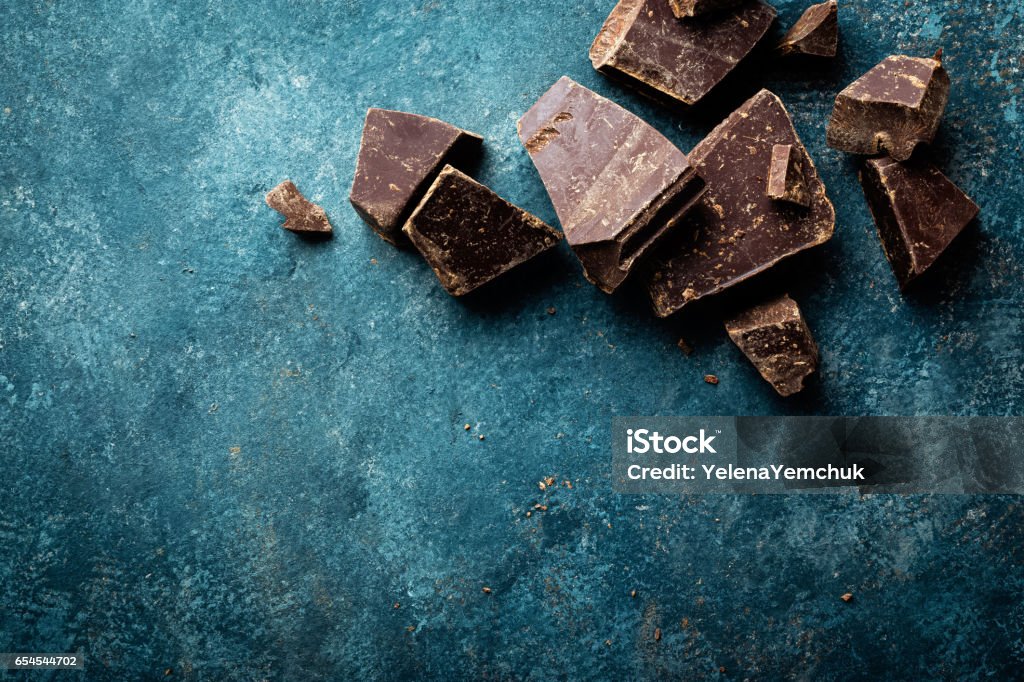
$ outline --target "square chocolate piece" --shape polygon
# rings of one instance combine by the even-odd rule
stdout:
[[[451,166],[445,166],[405,225],[403,230],[431,267],[446,290],[454,296],[464,295],[557,244],[562,237],[559,233],[531,214],[501,198],[491,190]]]
[[[399,243],[402,239],[402,228],[406,219],[443,166],[461,154],[478,149],[482,141],[481,137],[434,118],[404,112],[370,108],[366,116],[354,180],[350,194],[350,201],[363,220],[388,242]]]
[[[865,155],[888,154],[899,162],[909,159],[918,144],[931,142],[936,133],[949,96],[950,79],[941,62],[941,50],[932,58],[919,58],[902,55],[890,56],[838,94],[826,133],[828,146],[844,151]]]
[[[733,341],[755,366],[764,379],[770,383],[781,396],[789,396],[803,390],[805,378],[816,370],[818,363],[818,350],[811,333],[796,303],[787,294],[768,302],[754,306],[725,322],[726,330]]]

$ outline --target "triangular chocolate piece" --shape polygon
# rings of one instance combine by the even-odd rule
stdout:
[[[920,58],[898,55],[887,58],[839,93],[826,131],[828,145],[839,150],[866,155],[887,154],[900,162],[909,159],[918,143],[931,142],[937,131],[949,95],[950,79],[941,62],[941,50],[932,58]]]
[[[315,233],[332,233],[332,227],[323,208],[307,200],[290,180],[285,180],[267,193],[265,200],[268,205],[286,218],[285,222],[282,227],[294,232]]]
[[[780,99],[768,90],[762,90],[736,110],[690,152],[690,162],[707,183],[707,193],[675,233],[679,236],[660,249],[648,287],[656,314],[664,317],[703,297],[720,292],[769,268],[784,258],[827,241],[834,232],[835,213],[812,161],[804,148]],[[776,145],[791,145],[805,160],[804,175],[809,201],[807,208],[773,200],[766,192],[766,183],[773,150]]]
[[[836,0],[831,0],[827,2],[810,6],[787,33],[779,45],[782,54],[801,54],[825,57],[833,57],[837,54],[838,40],[838,9]]]
[[[397,111],[372,108],[367,111],[350,199],[357,212],[381,237],[392,243],[400,242],[402,226],[444,164],[467,149],[478,147],[482,141],[481,137],[434,118]]]
[[[781,396],[793,395],[803,389],[805,378],[816,370],[818,363],[818,350],[811,333],[796,303],[787,294],[776,299],[753,307],[724,322],[726,329],[732,340],[756,367],[764,379],[770,383]]]
[[[677,19],[666,0],[620,0],[606,20],[590,49],[590,58],[594,68],[608,75],[619,77],[648,94],[667,96],[686,104],[693,104],[701,99],[749,53],[769,29],[776,15],[775,9],[760,0],[747,0],[734,8],[683,21]]]
[[[770,198],[780,201],[786,201],[803,206],[809,206],[810,198],[804,174],[805,159],[803,150],[790,144],[775,144],[772,150],[768,178],[767,193]]]
[[[860,177],[884,250],[902,289],[928,269],[953,240],[979,212],[978,206],[934,166],[919,160],[900,163],[889,157],[867,160]]]
[[[617,288],[654,243],[677,224],[682,216],[695,204],[705,185],[690,166],[685,154],[660,133],[638,117],[565,76],[555,83],[518,122],[519,136],[539,172],[559,218],[568,242],[582,263],[587,279],[609,294]]]
[[[669,0],[669,3],[675,16],[682,19],[698,16],[734,7],[743,3],[745,0]]]
[[[445,166],[403,228],[405,233],[431,266],[445,289],[456,297],[469,292],[557,244],[561,237],[559,233],[531,214],[501,198],[491,190],[451,166]]]

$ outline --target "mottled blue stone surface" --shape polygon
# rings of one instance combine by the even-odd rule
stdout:
[[[842,55],[832,63],[780,62],[763,53],[696,110],[682,113],[642,98],[591,70],[586,51],[614,0],[409,0],[316,2],[7,2],[0,4],[0,465],[0,651],[85,651],[91,679],[236,679],[494,678],[498,679],[1013,678],[1024,663],[1024,510],[1011,497],[622,497],[610,492],[610,417],[634,414],[1015,414],[1024,400],[1022,167],[1021,2],[841,0]],[[502,195],[557,225],[543,186],[516,137],[515,120],[563,73],[628,106],[687,150],[758,87],[769,87],[784,99],[838,209],[835,238],[767,279],[799,301],[822,349],[821,379],[795,400],[779,399],[723,334],[711,305],[676,320],[657,322],[635,288],[609,298],[585,282],[565,246],[483,296],[462,303],[447,296],[421,258],[386,245],[358,220],[347,201],[365,108],[376,105],[433,115],[485,135],[485,157],[475,175]],[[933,157],[981,206],[981,218],[951,247],[927,286],[902,297],[879,245],[850,157],[824,146],[824,123],[835,93],[890,52],[930,56],[941,44],[954,86]],[[262,195],[286,176],[329,212],[337,236],[311,243],[283,230]],[[799,16],[806,3],[779,0],[774,39]],[[682,332],[697,349],[687,358],[674,345]],[[537,482],[550,475],[560,483],[542,492]]]

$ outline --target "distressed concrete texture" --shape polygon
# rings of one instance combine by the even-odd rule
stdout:
[[[610,485],[610,417],[633,414],[1011,414],[1022,410],[1022,260],[1021,3],[878,0],[840,3],[841,54],[834,62],[780,61],[764,51],[695,111],[672,111],[592,72],[586,50],[614,1],[414,0],[314,2],[11,2],[0,3],[0,462],[0,651],[86,651],[91,679],[234,679],[489,678],[512,679],[1013,678],[1024,663],[1024,513],[1016,498],[926,497],[803,498],[615,496]],[[515,120],[563,73],[632,109],[686,149],[762,85],[783,97],[837,207],[836,237],[756,285],[790,292],[805,314],[823,354],[820,378],[796,399],[781,400],[725,336],[716,303],[667,322],[656,321],[636,287],[609,298],[586,283],[566,246],[468,302],[449,298],[420,257],[387,245],[361,223],[346,202],[365,110],[374,105],[433,115],[485,136],[485,157],[474,174],[503,196],[557,225],[543,186],[516,137]],[[851,158],[824,146],[824,126],[834,94],[889,53],[931,55],[941,44],[954,85],[932,158],[981,205],[981,218],[951,247],[926,285],[902,297],[878,242]],[[334,240],[311,243],[285,231],[262,195],[286,177],[328,211]],[[799,16],[806,3],[780,0],[774,40]],[[674,345],[682,332],[696,348],[687,358]]]

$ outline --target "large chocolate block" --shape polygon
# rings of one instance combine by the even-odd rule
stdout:
[[[672,243],[661,249],[648,285],[656,314],[664,317],[703,297],[720,292],[770,267],[784,258],[827,241],[833,235],[835,213],[812,161],[804,148],[780,99],[768,90],[762,90],[741,106],[690,152],[690,161],[707,183],[707,193],[684,221]],[[809,205],[805,207],[772,199],[765,190],[775,145],[788,145],[805,160],[803,174]]]
[[[941,63],[941,50],[932,58],[918,58],[901,55],[890,56],[838,94],[827,129],[827,145],[840,150],[865,155],[887,154],[900,162],[909,159],[918,143],[931,142],[936,134],[949,95],[950,79]]]
[[[652,127],[620,106],[563,76],[534,105],[518,122],[519,136],[541,176],[571,247],[583,264],[586,278],[608,294],[616,289],[655,242],[674,227],[699,198],[705,185],[690,166],[685,154]]]
[[[917,159],[902,163],[888,157],[867,160],[859,176],[885,252],[902,289],[928,269],[953,240],[979,212],[978,206],[933,165]]]
[[[620,0],[607,19],[589,51],[594,68],[609,75],[618,77],[648,93],[665,95],[687,104],[693,104],[700,100],[747,55],[767,32],[777,14],[773,7],[759,0],[746,0],[734,8],[686,20],[676,19],[667,0]]]
[[[332,231],[332,227],[323,208],[307,200],[290,180],[285,180],[267,193],[265,200],[268,205],[286,218],[283,228],[294,232],[307,233],[316,233],[330,235]]]
[[[781,396],[789,396],[803,390],[805,378],[816,370],[818,362],[818,350],[811,333],[796,303],[787,294],[776,299],[753,307],[726,321],[725,326],[730,337],[758,370],[764,379],[770,383]]]
[[[531,214],[501,198],[491,190],[451,166],[445,166],[403,228],[405,233],[430,265],[446,290],[454,296],[460,297],[557,244],[561,237],[559,233]]]
[[[479,147],[482,141],[481,137],[434,118],[397,111],[372,108],[367,112],[355,175],[349,200],[361,217],[383,238],[393,244],[402,241],[401,231],[405,221],[444,164],[458,156]]]
[[[824,57],[833,57],[837,54],[838,40],[838,8],[836,0],[829,0],[826,2],[810,6],[786,34],[780,44],[779,49],[782,54],[801,54]]]

